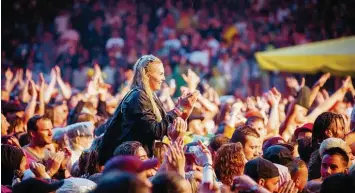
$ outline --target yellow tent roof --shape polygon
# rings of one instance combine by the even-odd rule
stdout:
[[[349,75],[355,77],[355,36],[317,42],[272,50],[263,52],[257,52],[255,55],[260,67],[265,70],[274,70],[298,73],[316,73],[320,71],[323,72],[330,72],[335,75],[342,76]]]

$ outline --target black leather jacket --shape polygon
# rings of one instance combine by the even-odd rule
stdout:
[[[99,150],[99,161],[102,166],[107,160],[111,158],[116,147],[122,143],[128,141],[140,141],[150,157],[152,154],[152,149],[154,140],[161,140],[165,134],[166,136],[169,123],[173,123],[173,121],[178,115],[173,111],[166,113],[160,100],[156,96],[155,99],[162,116],[162,122],[157,122],[153,113],[151,104],[148,97],[144,91],[136,88],[134,88],[128,93],[117,108],[113,116],[105,123],[106,131],[103,137]]]

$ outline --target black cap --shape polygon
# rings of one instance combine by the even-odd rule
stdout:
[[[292,152],[287,148],[283,146],[279,145],[274,145],[269,147],[264,151],[263,156],[264,158],[272,162],[273,163],[275,163],[286,166],[290,163],[292,163],[293,159]]]
[[[63,180],[59,181],[49,180],[45,180],[33,178],[31,178],[29,179],[23,180],[23,181],[13,186],[13,193],[47,193],[55,191],[61,187],[64,183],[64,181]]]
[[[279,176],[279,172],[277,167],[271,162],[265,159],[261,158],[257,158],[247,162],[245,166],[244,173],[245,174],[252,178],[252,179],[256,181],[259,179],[268,179],[272,178],[277,177]]]

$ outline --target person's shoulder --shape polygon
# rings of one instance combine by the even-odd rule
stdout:
[[[127,95],[128,95],[127,98],[127,102],[136,104],[141,102],[146,101],[148,100],[148,96],[147,95],[143,90],[136,88],[134,88],[128,92]]]

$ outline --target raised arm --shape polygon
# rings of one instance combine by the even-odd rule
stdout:
[[[40,87],[39,94],[39,107],[38,114],[40,115],[44,115],[45,111],[45,103],[44,99],[45,91],[45,81],[42,73],[40,73],[40,79],[39,83]]]
[[[28,93],[29,85],[30,80],[32,80],[32,72],[28,70],[26,70],[26,77],[25,84],[21,87],[19,88],[22,88],[21,91],[20,97],[22,102],[27,103],[30,99],[30,97]],[[19,80],[22,79],[21,77]]]
[[[45,103],[48,103],[49,102],[54,91],[54,90],[56,83],[56,73],[54,69],[52,69],[51,72],[51,80],[46,90],[44,99],[45,101]]]
[[[6,77],[5,84],[5,90],[10,94],[15,87],[19,81],[19,71],[16,71],[16,73],[15,78],[13,72],[9,69],[7,69],[5,73],[5,79]]]
[[[72,94],[71,88],[66,85],[62,79],[61,76],[60,68],[57,66],[55,66],[56,75],[56,79],[59,86],[65,99],[68,100],[71,96],[71,92]]]
[[[37,102],[37,97],[38,95],[36,89],[35,84],[32,79],[29,81],[30,89],[31,93],[30,93],[32,96],[25,110],[24,121],[24,123],[28,123],[26,122],[35,114],[35,110]]]
[[[316,98],[318,93],[319,93],[320,88],[323,87],[326,82],[330,77],[330,73],[325,73],[327,74],[323,74],[317,82],[313,85],[310,96],[309,102],[309,106],[311,106]]]
[[[265,94],[265,96],[268,102],[271,107],[270,116],[269,114],[269,119],[266,126],[268,134],[273,133],[271,134],[277,135],[279,132],[280,123],[279,116],[279,105],[281,98],[281,94],[276,88],[272,88],[269,92]]]
[[[322,113],[329,110],[336,102],[343,99],[347,91],[351,89],[353,87],[350,76],[349,78],[348,76],[343,83],[342,87],[339,89],[332,95],[321,104],[319,105],[306,117],[308,122],[314,122],[317,117]]]

